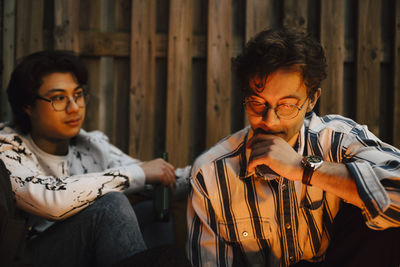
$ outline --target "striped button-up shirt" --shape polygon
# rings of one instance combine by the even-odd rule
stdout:
[[[249,126],[227,137],[196,159],[192,171],[191,183],[192,189],[188,204],[188,223],[189,231],[187,248],[188,256],[194,266],[287,266],[301,260],[316,262],[323,259],[330,240],[329,230],[338,211],[342,200],[337,196],[313,186],[307,186],[305,202],[301,205],[300,199],[304,185],[299,181],[293,181],[279,175],[271,179],[261,179],[254,174],[250,174],[246,171],[250,151],[246,147],[247,140],[252,131]],[[302,155],[320,155],[325,161],[342,163],[346,165],[356,183],[359,195],[363,202],[362,212],[367,225],[373,229],[383,229],[400,226],[400,151],[392,146],[382,142],[368,130],[366,126],[362,126],[349,119],[336,115],[320,117],[312,113],[305,121],[298,139],[297,152]]]

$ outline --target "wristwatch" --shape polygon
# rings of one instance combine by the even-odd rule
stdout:
[[[323,159],[321,157],[314,155],[310,155],[308,156],[304,156],[301,162],[303,169],[302,183],[306,185],[307,185],[311,186],[310,182],[314,171],[319,168],[322,164],[323,163]]]

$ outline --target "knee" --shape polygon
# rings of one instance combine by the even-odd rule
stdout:
[[[130,207],[130,203],[127,197],[121,192],[109,192],[98,199],[97,201],[101,201],[99,203],[103,202],[105,205],[118,206],[122,206],[129,205]]]
[[[110,216],[115,216],[115,215],[119,216],[124,215],[129,216],[133,216],[135,217],[133,209],[127,197],[123,193],[119,192],[109,192],[96,200],[90,207],[93,210],[97,210]]]

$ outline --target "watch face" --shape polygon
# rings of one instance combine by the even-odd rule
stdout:
[[[318,163],[322,161],[322,159],[318,156],[312,155],[307,157],[307,161],[310,163]]]

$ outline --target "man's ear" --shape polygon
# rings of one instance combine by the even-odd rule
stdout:
[[[319,97],[320,97],[321,93],[321,88],[319,88],[315,91],[313,100],[309,102],[308,106],[307,107],[307,112],[311,112],[312,110],[315,106]]]

